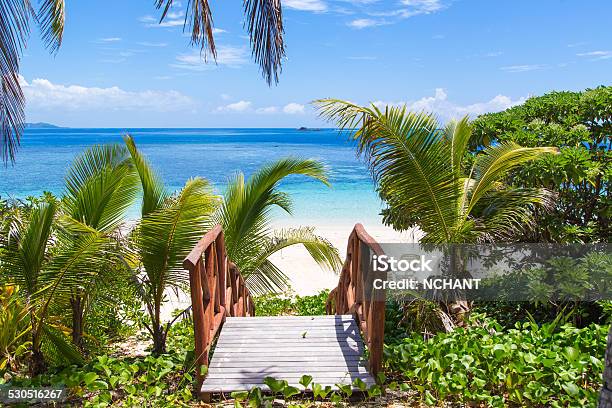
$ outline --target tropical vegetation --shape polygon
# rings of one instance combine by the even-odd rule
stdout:
[[[162,316],[169,292],[189,290],[182,261],[204,232],[221,223],[228,255],[241,271],[254,296],[256,315],[323,315],[328,291],[311,296],[294,296],[272,255],[289,246],[302,244],[320,266],[339,271],[339,252],[309,227],[274,229],[274,212],[292,213],[291,197],[281,188],[284,179],[295,176],[306,177],[322,186],[329,185],[327,168],[315,160],[286,158],[265,165],[249,176],[236,172],[219,195],[204,178],[189,179],[179,191],[171,192],[133,140],[126,135],[124,145],[92,146],[76,158],[67,171],[64,193],[58,198],[48,193],[21,201],[0,201],[0,386],[66,386],[68,404],[91,406],[175,406],[198,405],[192,385],[195,380],[193,326],[189,310],[175,310],[170,318]],[[552,242],[606,244],[609,231],[610,88],[602,87],[577,93],[556,93],[534,98],[504,112],[451,122],[443,126],[430,114],[408,112],[405,107],[360,106],[332,98],[316,102],[321,114],[347,133],[372,174],[378,194],[385,204],[383,221],[399,231],[417,227],[423,232],[422,242],[435,244]],[[376,385],[354,384],[374,406],[403,402],[410,405],[536,406],[594,406],[605,371],[606,334],[612,319],[612,301],[577,301],[609,292],[612,271],[609,253],[599,252],[571,259],[559,254],[542,267],[527,267],[485,282],[500,298],[473,302],[387,301],[383,371]],[[266,378],[271,395],[256,389],[227,396],[235,406],[270,406],[272,400],[293,406],[352,405],[353,388],[344,386],[335,391],[314,383],[305,372],[300,386],[290,385],[281,378]],[[529,301],[512,302],[508,287],[528,294]],[[455,266],[462,271],[462,255],[458,253]],[[311,387],[313,394],[297,395],[304,387]],[[127,221],[133,211],[138,219]],[[137,351],[144,342],[150,348]]]

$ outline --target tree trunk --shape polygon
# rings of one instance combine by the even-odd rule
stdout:
[[[153,343],[154,341],[152,353],[155,355],[160,355],[166,353],[166,337],[163,329],[161,325],[155,324],[153,328]]]
[[[72,297],[70,302],[72,310],[72,341],[75,346],[82,350],[83,346],[84,320],[83,317],[84,310],[83,305],[83,298],[77,295]]]
[[[608,335],[607,349],[606,351],[605,364],[603,378],[603,386],[600,395],[599,404],[599,408],[612,408],[612,325]]]
[[[444,305],[447,313],[453,320],[454,324],[461,327],[466,325],[467,317],[471,309],[471,302],[468,301],[465,293],[458,291],[453,291],[452,298],[449,302]],[[464,255],[461,244],[450,244],[450,278],[457,279],[471,278],[471,276],[466,272]]]
[[[33,339],[32,346],[30,361],[29,369],[31,377],[33,377],[45,373],[47,368],[42,351],[40,349],[40,345],[38,339]]]

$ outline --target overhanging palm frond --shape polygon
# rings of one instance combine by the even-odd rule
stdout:
[[[282,16],[281,0],[244,0],[244,6],[246,23],[250,38],[250,42],[252,50],[252,54],[256,62],[260,66],[263,75],[269,85],[273,82],[278,83],[280,73],[282,69],[282,60],[285,56],[284,41],[284,32]]]
[[[195,45],[199,45],[205,53],[209,52],[216,59],[216,50],[213,32],[213,22],[210,7],[208,0],[188,0],[186,7],[186,11],[184,28],[191,30],[191,43]],[[173,4],[173,0],[156,0],[155,4],[158,9],[162,9],[162,14],[160,20],[160,24],[165,20]]]
[[[474,163],[472,172],[474,180],[474,186],[472,188],[467,211],[470,212],[482,197],[496,186],[496,182],[503,179],[508,173],[523,164],[538,158],[545,154],[555,154],[559,152],[558,148],[550,147],[539,147],[529,148],[523,147],[513,142],[505,142],[496,146],[490,147],[477,157]]]
[[[115,229],[122,220],[126,211],[133,203],[138,192],[139,183],[135,169],[131,164],[129,152],[124,146],[116,145],[92,146],[74,160],[66,178],[66,191],[64,202],[66,209],[66,213],[76,220],[100,231],[110,232]]]
[[[266,259],[263,263],[261,263],[257,272],[245,275],[245,281],[249,289],[253,294],[258,295],[269,293],[277,293],[284,292],[289,288],[288,283],[289,279],[287,275],[284,273],[275,265],[271,261]]]
[[[445,129],[445,136],[451,145],[451,156],[453,169],[460,171],[461,162],[465,155],[467,147],[471,137],[472,131],[472,127],[469,121],[469,117],[465,116],[460,121],[453,120],[448,123]]]
[[[141,214],[145,216],[163,207],[165,201],[169,195],[160,177],[150,165],[148,161],[137,149],[134,139],[129,135],[125,135],[124,140],[127,148],[132,158],[133,163],[137,170],[141,183],[143,196]]]
[[[22,51],[30,32],[29,20],[32,10],[29,1],[0,0],[0,51],[0,129],[2,140],[1,156],[4,163],[14,159],[24,128],[25,118],[25,99],[19,81],[19,63]]]
[[[57,52],[62,43],[65,19],[65,4],[64,0],[43,0],[37,17],[42,33],[42,38],[47,47],[53,52]]]

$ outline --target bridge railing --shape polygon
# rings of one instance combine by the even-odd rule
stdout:
[[[221,226],[217,225],[200,240],[183,262],[183,266],[189,273],[194,329],[196,365],[199,385],[202,381],[201,366],[208,366],[210,348],[226,316],[254,316],[254,306],[252,298],[242,276],[234,264],[227,257],[223,232]]]
[[[377,291],[372,284],[373,275],[371,271],[370,259],[371,255],[382,255],[383,251],[379,244],[367,233],[361,224],[356,224],[349,237],[346,258],[340,276],[338,286],[330,292],[325,310],[329,314],[351,314],[355,316],[369,351],[369,372],[376,375],[381,368],[383,356],[384,328],[385,324],[385,291]]]

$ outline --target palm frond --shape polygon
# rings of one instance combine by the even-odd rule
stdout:
[[[46,324],[42,324],[43,351],[48,359],[58,364],[66,363],[73,364],[84,364],[84,359],[77,347],[73,345],[62,331],[57,328]]]
[[[293,175],[305,175],[328,185],[326,169],[320,162],[308,159],[290,158],[285,158],[264,166],[260,169],[245,182],[244,176],[240,173],[230,180],[224,196],[223,203],[215,215],[215,221],[223,226],[227,248],[228,256],[241,268],[246,265],[251,251],[261,245],[265,240],[270,232],[270,212],[275,206],[291,214],[292,204],[289,196],[278,189],[279,183],[286,177]]]
[[[388,106],[382,111],[374,105],[364,108],[343,100],[325,99],[314,102],[318,107],[320,115],[335,122],[340,129],[348,131],[358,144],[358,153],[366,159],[374,180],[377,184],[379,194],[383,200],[393,203],[393,210],[399,213],[418,214],[419,225],[433,241],[447,242],[452,238],[453,226],[458,218],[456,203],[460,192],[457,184],[458,172],[449,164],[449,159],[452,155],[451,144],[446,142],[445,137],[434,117],[428,114],[407,112],[405,107]]]
[[[216,50],[213,32],[213,21],[210,6],[208,0],[187,0],[184,28],[191,30],[191,44],[200,46],[204,54],[210,53],[216,60]],[[173,4],[173,0],[155,0],[155,4],[158,9],[162,9],[162,14],[160,18],[160,24],[165,20]]]
[[[124,137],[125,143],[129,151],[141,182],[143,197],[141,215],[145,216],[153,212],[162,208],[166,199],[169,195],[160,177],[150,165],[148,161],[138,150],[134,140],[129,134]]]
[[[152,296],[160,296],[167,286],[175,286],[186,280],[187,276],[182,266],[182,261],[206,230],[211,226],[210,217],[216,202],[208,183],[204,179],[196,178],[188,181],[178,196],[166,207],[148,214],[143,217],[136,236],[137,243],[148,280],[151,286]]]
[[[21,224],[12,236],[3,254],[3,268],[10,277],[12,281],[21,286],[31,295],[39,290],[39,280],[42,268],[47,258],[47,251],[53,229],[53,222],[56,215],[57,207],[52,203],[44,202],[33,208],[29,218],[26,223]]]
[[[65,0],[43,0],[37,16],[37,19],[41,29],[43,41],[53,53],[57,52],[62,43],[65,19]]]
[[[507,188],[500,190],[490,191],[479,201],[479,207],[474,210],[477,222],[475,228],[480,234],[479,241],[484,242],[506,242],[533,227],[536,221],[535,212],[537,208],[547,211],[554,207],[555,194],[544,188]]]
[[[2,142],[1,153],[4,164],[14,159],[25,124],[25,98],[20,85],[19,68],[19,63],[22,51],[30,32],[29,20],[32,10],[29,0],[18,1],[10,0],[0,0],[0,128]]]
[[[253,294],[258,295],[269,293],[279,293],[284,292],[289,288],[287,283],[290,279],[276,266],[270,260],[266,259],[259,267],[257,272],[248,274],[245,275],[245,281],[249,289]]]
[[[252,54],[256,62],[260,66],[263,75],[269,85],[273,82],[278,83],[280,73],[282,69],[282,60],[285,56],[284,41],[284,33],[281,2],[280,0],[244,0],[244,8],[247,28],[250,38],[250,42],[252,50]]]
[[[453,168],[460,172],[461,162],[465,155],[467,147],[471,137],[472,131],[472,127],[469,121],[469,117],[465,116],[460,121],[453,120],[448,123],[445,128],[445,136],[451,145],[451,156]]]
[[[113,231],[122,220],[126,210],[132,205],[138,192],[139,183],[135,169],[131,164],[129,153],[124,146],[117,145],[92,146],[73,161],[66,179],[66,193],[64,197],[66,212],[74,219],[100,231]]]
[[[538,158],[545,154],[558,153],[558,148],[548,147],[539,147],[529,148],[523,147],[513,142],[504,142],[496,146],[490,147],[484,150],[475,160],[472,171],[474,180],[474,184],[471,193],[467,209],[468,213],[475,207],[480,199],[488,192],[495,188],[497,182],[507,175],[508,173],[525,163]]]

